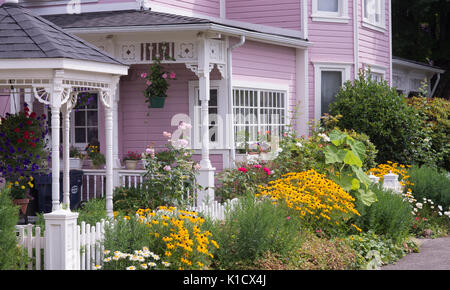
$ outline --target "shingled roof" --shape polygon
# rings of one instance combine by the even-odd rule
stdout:
[[[93,12],[77,14],[69,14],[49,15],[43,16],[48,20],[63,28],[76,28],[99,27],[111,27],[134,26],[147,26],[168,25],[191,24],[200,24],[211,23],[211,21],[204,19],[157,12],[146,10],[123,10],[119,11],[109,11]]]
[[[4,3],[0,8],[0,59],[31,58],[64,58],[93,61],[114,64],[123,64],[111,56],[92,45],[73,35],[65,32],[62,28],[15,3]]]

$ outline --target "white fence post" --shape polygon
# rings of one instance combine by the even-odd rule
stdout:
[[[47,237],[46,247],[45,251],[46,255],[45,259],[46,261],[45,270],[78,270],[79,268],[80,251],[77,245],[78,236],[77,229],[77,223],[78,213],[71,212],[70,210],[59,209],[44,215],[46,232],[48,236]]]

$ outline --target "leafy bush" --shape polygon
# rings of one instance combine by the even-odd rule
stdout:
[[[341,238],[331,239],[323,238],[311,233],[305,233],[306,236],[302,245],[294,254],[289,264],[293,265],[294,269],[307,270],[348,270],[353,269],[356,262],[356,251],[350,247],[350,243],[346,240]]]
[[[148,195],[144,193],[142,187],[129,187],[123,186],[121,187],[117,187],[114,189],[113,208],[114,210],[126,215],[131,215],[135,213],[139,208],[155,208],[163,203],[163,202],[159,195],[155,196],[148,201]]]
[[[413,222],[413,217],[411,213],[412,209],[411,204],[400,195],[390,191],[383,190],[381,186],[377,185],[372,185],[372,191],[375,192],[377,199],[371,206],[366,206],[360,203],[357,203],[357,208],[361,215],[354,218],[354,223],[364,231],[372,231],[378,235],[383,235],[390,238],[394,241],[399,242],[408,236]]]
[[[408,239],[406,239],[401,243],[397,243],[390,239],[382,235],[378,235],[370,230],[369,231],[358,235],[352,235],[347,238],[350,243],[352,248],[356,250],[357,256],[355,267],[361,269],[378,269],[383,265],[394,263],[409,252],[418,251],[416,244]]]
[[[224,221],[210,224],[210,230],[220,246],[215,253],[214,264],[215,268],[222,269],[246,269],[258,259],[262,258],[267,252],[286,257],[300,244],[299,227],[299,220],[294,216],[290,216],[287,210],[281,203],[275,207],[269,199],[256,199],[251,195],[240,198],[233,209],[228,212]]]
[[[348,81],[341,90],[337,94],[334,102],[330,104],[330,113],[333,115],[343,115],[338,124],[339,127],[345,129],[352,129],[357,132],[366,134],[378,150],[377,162],[382,163],[388,160],[395,161],[405,164],[411,164],[410,160],[414,162],[419,162],[432,157],[432,153],[426,145],[424,141],[423,124],[423,120],[415,109],[407,105],[403,96],[398,96],[395,88],[390,88],[386,82],[380,83],[367,77],[364,73],[360,73],[359,78],[352,82]]]
[[[256,193],[257,187],[260,185],[266,185],[271,178],[272,171],[263,163],[249,163],[245,162],[238,165],[238,169],[234,168],[227,169],[217,174],[217,186],[215,192],[216,196],[221,198],[222,201],[235,198],[239,196],[243,196]]]
[[[424,198],[418,201],[414,206],[413,211],[415,216],[413,225],[412,226],[412,233],[419,237],[436,237],[445,236],[449,234],[450,228],[450,208],[445,208],[439,204],[435,203],[432,199]]]
[[[18,221],[18,207],[14,206],[9,196],[9,189],[2,189],[0,192],[0,263],[0,270],[15,270],[24,269],[25,265],[23,255],[25,254],[23,250],[18,247],[15,231],[15,227]]]
[[[442,172],[435,168],[430,167],[426,166],[412,166],[408,172],[410,176],[409,179],[413,185],[411,185],[412,192],[414,196],[417,200],[421,200],[424,198],[430,199],[446,208],[450,208],[450,179],[448,176],[448,172]]]
[[[162,153],[156,153],[154,148],[148,147],[143,155],[145,162],[146,173],[144,175],[143,192],[146,196],[147,201],[152,202],[154,206],[165,205],[183,206],[191,201],[188,198],[188,192],[191,199],[195,198],[195,191],[201,187],[196,182],[196,176],[201,166],[195,163],[192,158],[193,150],[188,149],[188,141],[182,138],[177,140],[170,140],[166,145],[167,150]],[[192,126],[182,121],[178,127],[179,131],[183,132]],[[163,132],[163,135],[168,138],[172,138],[171,133]]]
[[[442,98],[411,97],[406,100],[408,104],[418,110],[419,114],[425,119],[427,127],[432,128],[428,139],[431,139],[431,146],[435,152],[434,160],[437,166],[444,168],[448,171],[450,171],[450,118],[449,120],[450,112],[450,101]]]
[[[81,224],[82,221],[86,222],[87,224],[94,225],[99,222],[103,219],[107,220],[106,207],[106,202],[105,198],[95,198],[81,204],[79,208],[75,211],[79,213],[78,220],[78,224]]]

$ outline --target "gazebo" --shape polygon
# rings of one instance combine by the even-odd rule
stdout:
[[[50,108],[51,112],[51,146],[52,158],[51,162],[52,184],[52,212],[60,210],[61,206],[59,198],[60,182],[60,114],[62,115],[63,173],[63,204],[68,207],[70,202],[69,150],[70,112],[75,107],[78,94],[84,92],[93,92],[97,93],[105,109],[105,128],[106,144],[105,148],[106,166],[106,210],[109,217],[113,217],[113,146],[117,146],[113,141],[113,119],[118,117],[112,113],[117,107],[116,88],[121,75],[127,75],[128,67],[101,50],[77,37],[66,32],[52,23],[24,8],[19,5],[17,0],[7,0],[4,4],[0,6],[0,89],[12,94],[22,91],[27,91],[33,97]]]

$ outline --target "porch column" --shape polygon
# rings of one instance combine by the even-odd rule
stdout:
[[[114,162],[113,171],[113,187],[118,187],[120,184],[119,175],[119,171],[121,168],[121,164],[119,156],[118,147],[119,141],[118,126],[118,112],[119,90],[119,86],[118,84],[115,94],[115,98],[113,98],[112,105],[113,130],[113,144],[115,144],[115,146],[113,146],[113,158]]]
[[[69,161],[70,155],[70,142],[69,138],[70,126],[70,111],[68,107],[68,103],[67,102],[63,108],[62,106],[63,126],[63,202],[70,210],[70,159]]]
[[[119,81],[119,77],[113,77],[112,80],[111,86],[107,91],[102,91],[101,96],[101,100],[105,107],[105,133],[106,149],[105,153],[106,165],[106,207],[107,216],[111,218],[113,217],[113,165],[113,154],[114,150],[113,147],[117,146],[117,143],[114,143],[113,136],[113,104],[115,100],[116,87]]]
[[[210,72],[209,53],[209,45],[205,36],[202,32],[198,38],[198,66],[199,88],[199,95],[201,103],[201,137],[202,148],[199,174],[198,183],[204,189],[197,192],[197,204],[199,205],[203,202],[212,202],[214,199],[214,174],[215,168],[212,167],[209,155],[209,145],[210,141],[209,132],[209,111],[210,89],[210,81],[209,76]]]
[[[64,71],[60,70],[55,70],[54,75],[53,86],[51,94],[50,106],[51,106],[51,133],[52,141],[51,139],[52,173],[52,212],[60,209],[60,199],[59,201],[60,193],[60,152],[59,148],[60,144],[60,120],[61,98],[61,93],[63,92],[62,81]]]

